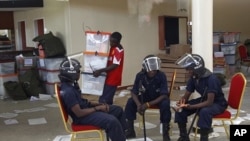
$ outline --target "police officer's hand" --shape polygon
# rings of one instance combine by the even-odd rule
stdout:
[[[176,104],[177,107],[174,108],[174,110],[178,112],[182,110],[182,108],[188,108],[189,106],[190,105],[186,103],[185,99],[183,99],[179,100]]]
[[[96,106],[96,109],[99,111],[105,112],[109,112],[109,105],[107,104],[102,104],[98,106]]]
[[[147,108],[147,107],[146,103],[139,105],[137,108],[138,113],[141,115],[143,115],[145,111]]]
[[[102,105],[102,103],[92,102],[90,102],[90,105],[93,106],[97,106]]]

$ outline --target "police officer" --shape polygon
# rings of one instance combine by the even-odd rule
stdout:
[[[186,54],[176,61],[176,64],[179,65],[187,70],[190,76],[186,86],[186,91],[184,95],[177,103],[177,107],[175,114],[175,121],[178,125],[180,133],[180,137],[179,137],[178,141],[189,141],[189,137],[187,133],[186,125],[188,116],[197,112],[199,117],[197,125],[200,129],[200,141],[208,141],[208,135],[211,128],[212,122],[212,118],[214,115],[222,113],[227,107],[227,102],[225,98],[221,87],[221,83],[217,76],[209,71],[205,66],[203,58],[197,54]],[[194,91],[196,91],[202,96],[195,99],[189,100],[189,98]]]
[[[136,137],[136,135],[134,129],[134,121],[136,118],[136,114],[137,112],[142,115],[143,115],[145,110],[151,106],[156,104],[159,108],[160,114],[160,120],[163,126],[163,132],[162,130],[163,136],[163,141],[170,141],[169,132],[169,123],[171,119],[170,102],[168,95],[168,91],[167,80],[165,73],[163,73],[160,69],[160,64],[161,62],[159,58],[154,55],[149,55],[144,58],[144,59],[142,64],[143,68],[136,76],[133,87],[131,91],[131,98],[129,98],[125,107],[125,112],[128,124],[128,130],[126,133],[127,138],[132,138]]]
[[[82,98],[82,94],[77,81],[79,80],[80,76],[80,71],[81,65],[77,60],[73,59],[65,59],[60,65],[60,72],[59,76],[61,83],[61,93],[65,108],[73,120],[73,123],[77,124],[98,126],[106,131],[108,137],[113,141],[126,141],[125,133],[126,125],[124,113],[122,108],[118,106],[114,105],[110,105],[99,103],[94,103]]]

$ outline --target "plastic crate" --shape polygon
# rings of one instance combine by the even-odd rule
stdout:
[[[18,71],[20,69],[29,69],[37,67],[37,63],[38,57],[36,56],[29,56],[27,57],[19,55],[19,56],[16,57],[16,62]]]
[[[58,76],[60,72],[59,70],[48,70],[40,68],[39,69],[39,75],[41,80],[44,81],[51,83],[60,82],[60,80]]]
[[[231,54],[235,54],[236,52],[236,43],[232,44],[221,44],[221,51],[225,54],[223,55]]]
[[[66,58],[39,58],[39,61],[38,65],[39,63],[39,68],[42,68],[48,70],[59,70],[59,69],[61,62]]]
[[[234,55],[229,55],[225,56],[226,63],[230,65],[234,65],[236,62],[236,56]]]
[[[3,62],[1,63],[0,64],[0,75],[4,75],[11,74],[15,73],[15,62]]]
[[[240,40],[240,32],[227,32],[223,34],[223,37],[224,43],[230,43],[239,42]]]
[[[213,69],[213,73],[218,73],[226,75],[226,68],[224,67],[214,67]]]
[[[51,96],[55,95],[55,83],[45,82],[44,82],[46,93],[46,94],[53,95]],[[60,82],[55,82],[58,83]]]
[[[213,35],[213,44],[219,44],[221,40],[221,34],[216,33],[214,34]]]

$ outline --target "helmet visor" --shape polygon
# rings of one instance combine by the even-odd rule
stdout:
[[[190,66],[195,65],[193,66],[199,65],[199,62],[190,54],[187,53],[185,54],[176,61],[175,63],[181,67],[186,68],[188,68]]]
[[[161,61],[160,58],[156,57],[151,57],[144,59],[143,64],[143,68],[148,72],[154,70],[159,70],[160,69],[160,65]]]

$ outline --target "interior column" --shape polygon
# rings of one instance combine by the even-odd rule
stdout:
[[[205,67],[212,71],[213,71],[213,37],[213,10],[213,0],[192,0],[192,53],[198,54],[202,56],[205,62]]]

